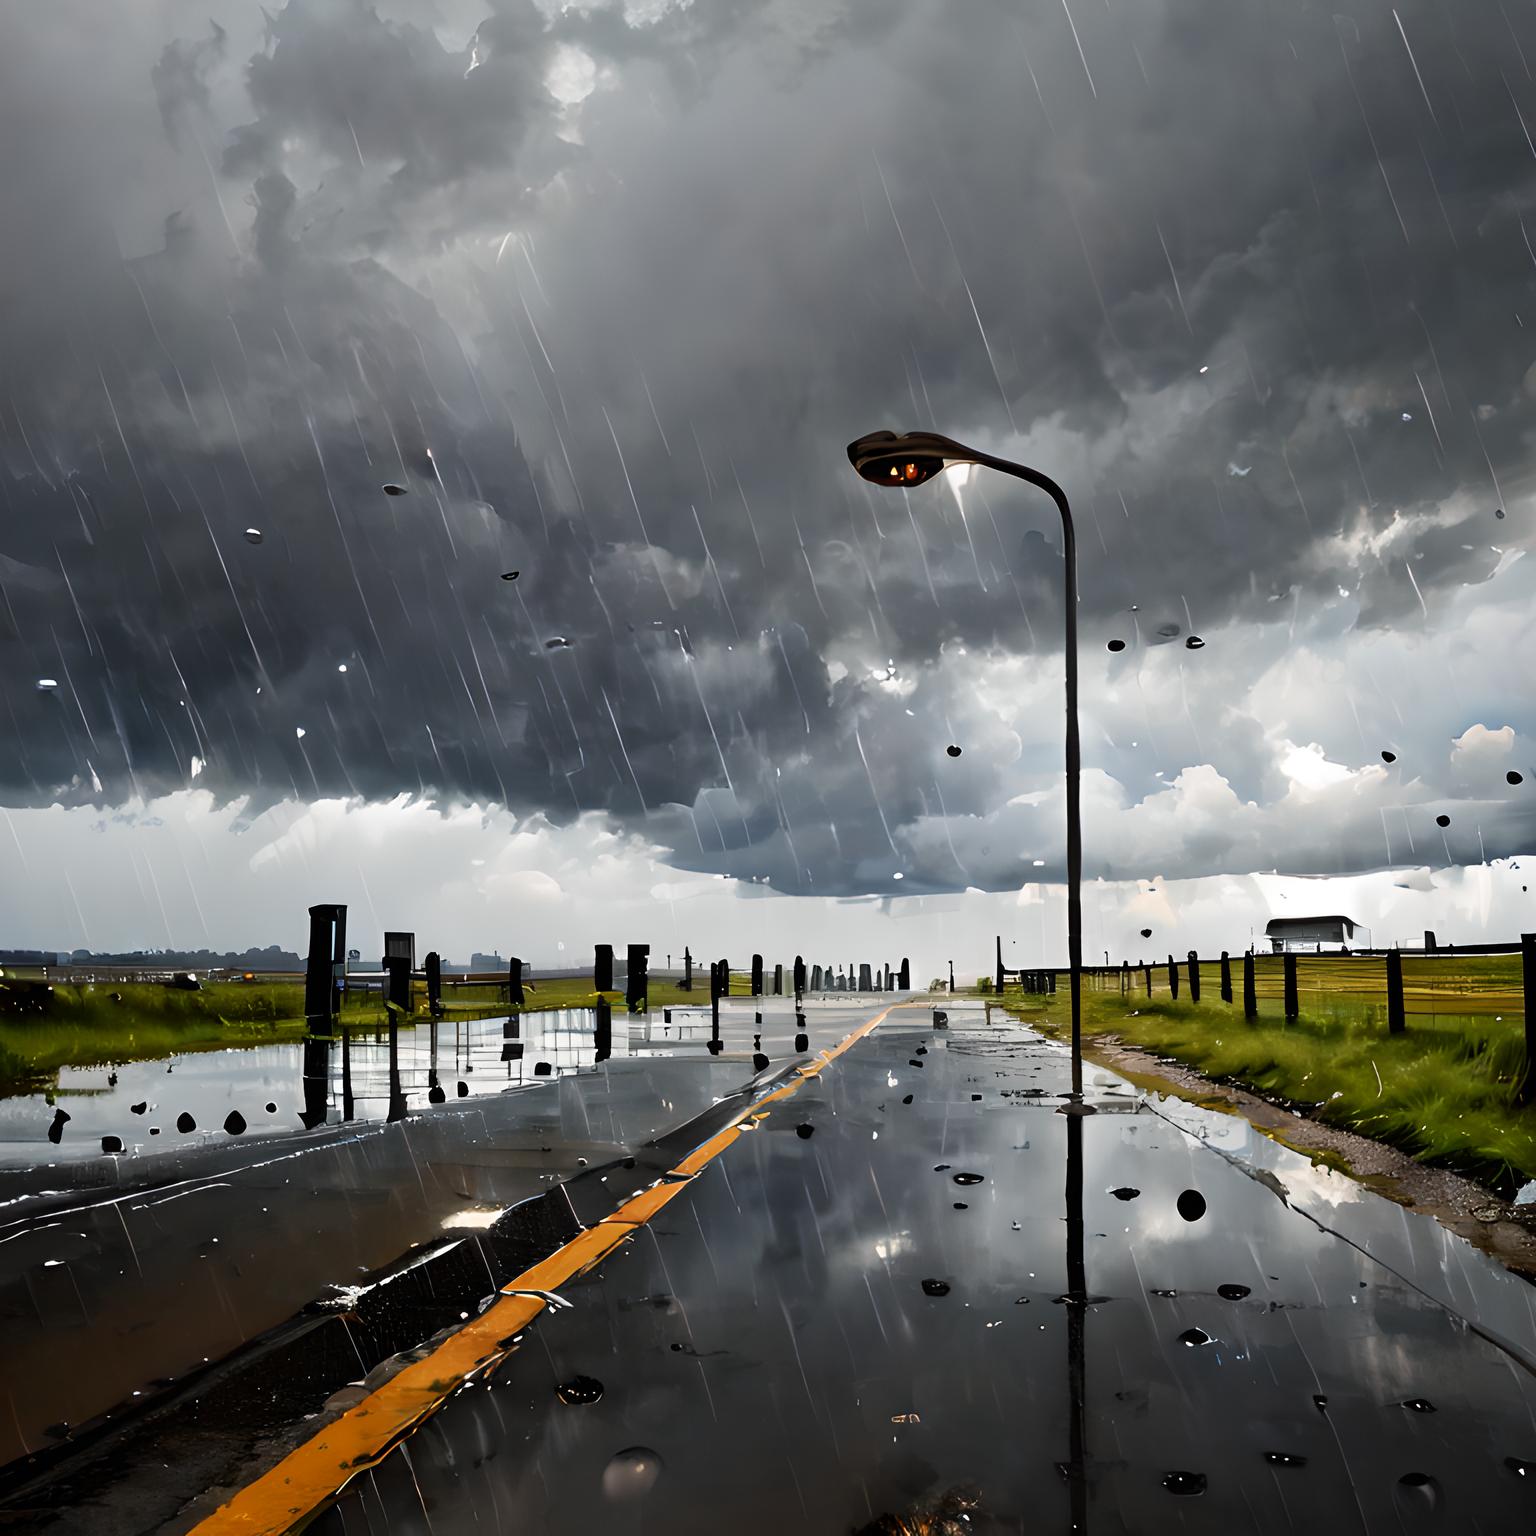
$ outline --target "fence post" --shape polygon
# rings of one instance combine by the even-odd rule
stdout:
[[[1525,1034],[1525,1058],[1516,1096],[1518,1104],[1529,1105],[1536,1099],[1536,934],[1526,933],[1521,935]]]
[[[1150,964],[1143,966],[1146,995],[1150,999],[1153,993],[1152,968]]]
[[[684,975],[680,989],[686,991],[691,992],[693,988],[693,958],[689,949],[685,945],[684,964]]]
[[[1224,1003],[1231,1004],[1233,1000],[1233,993],[1230,960],[1229,952],[1222,950],[1220,958],[1220,984],[1221,998]]]
[[[1405,1032],[1405,1011],[1401,956],[1400,951],[1395,948],[1386,955],[1388,1029],[1390,1034],[1401,1034]]]
[[[1294,951],[1288,950],[1284,952],[1284,1009],[1286,1021],[1294,1021],[1299,1015],[1297,979],[1297,958]]]
[[[508,990],[509,1006],[522,1007],[525,1002],[522,974],[524,965],[520,958],[512,957],[509,961]]]
[[[595,946],[594,963],[594,991],[604,992],[613,991],[613,946],[609,944],[599,944]]]
[[[899,967],[898,978],[899,989],[904,992],[911,990],[910,965],[908,957],[903,957]]]
[[[648,959],[650,946],[646,944],[630,944],[627,949],[626,1004],[628,1011],[632,1014],[648,1008]]]
[[[594,1035],[595,1059],[598,1063],[608,1060],[611,1054],[612,1032],[611,1006],[606,998],[600,996],[596,1001]]]
[[[793,966],[793,989],[795,997],[799,999],[807,989],[807,968],[802,956],[797,954]]]
[[[751,961],[751,996],[762,996],[763,990],[764,962],[761,954],[753,953]]]
[[[784,967],[781,963],[776,963],[774,970],[773,987],[773,996],[783,996]]]
[[[1167,963],[1167,969],[1171,998],[1177,1001],[1179,990],[1178,970],[1173,957],[1170,953]]]
[[[402,955],[387,955],[381,959],[381,969],[386,972],[386,1003],[394,1006],[409,1014],[411,1007],[410,991],[411,987],[410,959]]]
[[[708,1048],[711,1054],[719,1054],[721,1050],[720,1027],[720,996],[729,986],[729,975],[726,961],[711,962],[710,984],[711,1000],[711,1038]]]
[[[1257,1019],[1258,1013],[1254,953],[1251,949],[1245,952],[1243,960],[1243,1008],[1245,1018],[1249,1020]]]
[[[1200,1000],[1200,980],[1198,956],[1196,950],[1190,950],[1188,954],[1188,975],[1191,1001],[1197,1004]]]
[[[424,964],[429,1009],[434,1016],[441,1011],[441,957],[436,951],[427,953]]]

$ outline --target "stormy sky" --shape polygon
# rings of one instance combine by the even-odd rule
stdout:
[[[928,426],[1042,467],[1068,489],[1080,531],[1086,867],[1129,913],[1139,882],[1414,869],[1428,888],[1530,850],[1536,826],[1529,447],[1536,414],[1536,17],[1523,7],[1188,0],[802,0],[556,5],[528,0],[287,0],[51,4],[6,8],[0,56],[0,792],[27,881],[0,909],[11,929],[81,934],[61,879],[143,890],[150,832],[169,815],[205,822],[195,836],[260,842],[204,867],[220,899],[317,806],[336,804],[347,835],[287,900],[386,841],[417,811],[482,828],[476,868],[518,835],[613,859],[611,889],[712,875],[795,898],[912,898],[1050,887],[1062,877],[1060,536],[1051,507],[1025,486],[985,475],[882,493],[851,477],[843,446],[870,428]],[[1502,938],[1531,919],[1506,905],[1490,920]],[[392,870],[405,885],[428,867],[419,848]],[[64,826],[96,829],[94,856]]]

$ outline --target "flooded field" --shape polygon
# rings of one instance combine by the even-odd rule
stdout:
[[[192,1051],[157,1060],[61,1069],[52,1089],[0,1098],[0,1168],[115,1156],[129,1159],[168,1146],[288,1133],[351,1121],[390,1121],[450,1100],[498,1094],[637,1051],[702,1050],[710,1032],[708,1010],[672,1010],[631,1024],[626,1015],[614,1017],[606,1045],[598,1039],[598,1015],[591,1009],[560,1009],[511,1017],[427,1022],[394,1028],[345,1030],[339,1039]]]

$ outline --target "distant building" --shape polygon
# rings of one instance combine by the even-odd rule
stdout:
[[[488,954],[478,952],[472,952],[469,963],[469,969],[474,972],[491,971],[501,972],[507,970],[507,961],[500,956],[499,951]]]
[[[1300,917],[1274,918],[1267,923],[1265,932],[1275,954],[1290,951],[1312,952],[1369,947],[1370,932],[1344,914]]]

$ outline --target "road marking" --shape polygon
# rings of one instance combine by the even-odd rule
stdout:
[[[621,1203],[612,1213],[503,1286],[498,1300],[419,1359],[409,1363],[193,1527],[187,1536],[281,1536],[314,1516],[357,1475],[376,1465],[466,1384],[488,1377],[514,1351],[519,1334],[545,1309],[546,1303],[528,1291],[553,1291],[591,1270],[655,1215],[717,1157],[772,1110],[878,1026],[897,1005],[891,1005],[865,1022],[838,1043],[795,1071],[785,1083],[751,1103],[651,1187]]]

